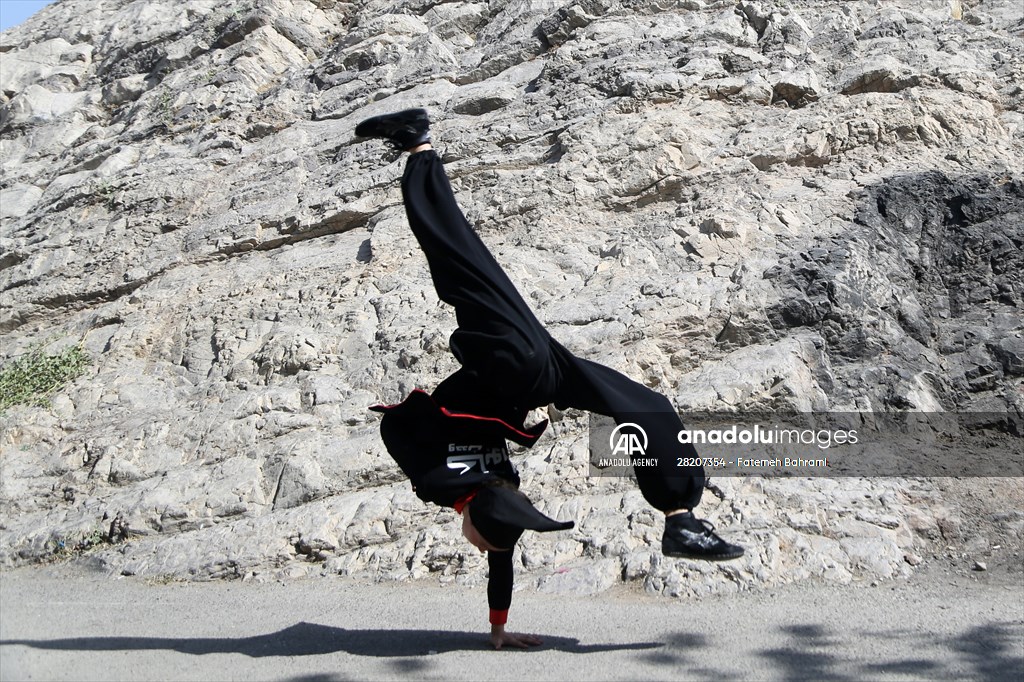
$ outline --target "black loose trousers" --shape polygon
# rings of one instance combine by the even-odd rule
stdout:
[[[633,468],[643,495],[652,506],[662,511],[697,507],[704,487],[704,473],[701,467],[677,467],[677,457],[696,457],[694,446],[678,444],[677,435],[684,426],[667,398],[608,367],[576,357],[548,334],[485,245],[471,228],[455,200],[441,161],[433,149],[410,155],[402,182],[403,197],[410,225],[427,259],[438,298],[454,307],[459,328],[450,337],[450,349],[463,367],[443,381],[431,395],[439,405],[453,410],[500,418],[511,424],[521,424],[528,410],[552,403],[561,409],[576,408],[608,416],[618,423],[629,422],[641,425],[650,442],[645,458],[657,459],[658,465]]]

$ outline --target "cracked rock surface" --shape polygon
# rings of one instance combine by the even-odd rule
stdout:
[[[53,349],[82,342],[94,364],[46,408],[12,407],[0,417],[0,560],[8,565],[72,555],[117,573],[191,578],[296,576],[315,571],[397,579],[484,580],[485,562],[461,537],[455,512],[421,504],[382,447],[369,405],[400,400],[413,387],[431,388],[456,367],[447,347],[455,316],[434,295],[425,261],[406,225],[397,184],[404,162],[352,133],[363,117],[414,106],[429,108],[435,139],[464,212],[556,338],[578,355],[612,366],[668,395],[680,410],[921,411],[1008,413],[1008,435],[1021,437],[1024,391],[1024,18],[1015,0],[788,1],[620,0],[473,2],[290,0],[61,0],[0,37],[0,358],[10,360],[40,342]],[[846,582],[906,576],[925,556],[1019,566],[1024,523],[1019,479],[714,479],[724,500],[708,493],[700,512],[749,551],[740,561],[707,566],[660,556],[661,521],[629,480],[589,477],[586,415],[569,410],[532,450],[515,453],[527,492],[549,513],[578,522],[570,533],[525,536],[517,560],[522,581],[555,592],[596,592],[625,580],[668,595],[699,594],[810,579]]]

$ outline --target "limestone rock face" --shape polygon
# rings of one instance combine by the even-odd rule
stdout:
[[[455,513],[420,503],[382,447],[369,406],[432,386],[458,367],[446,344],[456,320],[434,294],[426,264],[406,226],[397,184],[403,161],[352,133],[361,118],[416,105],[430,110],[435,141],[466,215],[556,338],[574,352],[616,368],[666,394],[681,410],[889,410],[1009,412],[1018,437],[1024,403],[1024,43],[1018,1],[771,2],[698,0],[465,2],[293,0],[62,0],[0,37],[0,357],[13,359],[35,344],[83,344],[94,364],[45,408],[13,407],[1,416],[0,560],[8,564],[72,554],[83,538],[105,536],[87,555],[115,573],[203,578],[299,575],[308,569],[389,579],[483,580],[484,560],[460,537]],[[550,514],[578,521],[572,533],[525,536],[518,562],[542,590],[587,592],[627,579],[672,596],[813,578],[842,582],[902,575],[929,543],[954,544],[958,520],[928,479],[720,479],[700,512],[751,550],[740,562],[702,567],[660,556],[661,522],[630,481],[588,477],[587,416],[569,410],[533,450],[516,454],[526,490]]]

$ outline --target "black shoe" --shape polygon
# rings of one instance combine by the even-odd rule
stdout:
[[[405,110],[394,113],[369,118],[359,123],[355,130],[356,136],[368,138],[382,138],[390,142],[400,150],[407,150],[421,144],[430,143],[429,130],[429,119],[425,109],[418,108]]]
[[[714,533],[714,526],[705,520],[696,519],[691,512],[667,517],[662,543],[662,551],[665,556],[714,561],[734,559],[744,555],[744,548],[727,542]]]

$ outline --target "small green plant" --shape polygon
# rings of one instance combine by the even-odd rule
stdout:
[[[67,383],[82,375],[92,361],[79,345],[70,346],[57,354],[46,354],[41,344],[32,348],[25,354],[13,360],[0,370],[0,410],[4,410],[14,405],[23,404],[41,407],[48,407],[50,397]]]
[[[186,582],[184,578],[171,573],[165,573],[145,580],[146,584],[151,585],[168,585]]]
[[[172,105],[175,99],[170,89],[166,89],[155,98],[155,104],[154,109],[157,117],[165,127],[169,127],[173,119],[173,114]]]
[[[101,528],[97,528],[88,533],[84,533],[78,541],[74,544],[73,549],[80,552],[88,550],[110,541],[107,535]]]
[[[49,558],[54,559],[67,558],[77,554],[87,552],[97,547],[110,543],[109,536],[100,528],[96,528],[91,531],[55,538],[46,544],[50,552]]]
[[[94,185],[94,193],[104,204],[108,210],[113,211],[116,207],[116,200],[115,196],[116,188],[109,180],[104,180]]]

